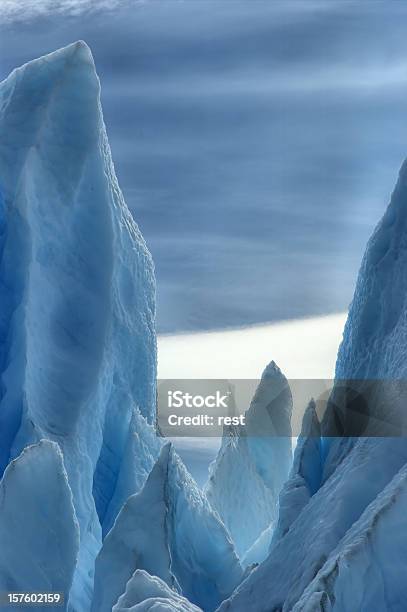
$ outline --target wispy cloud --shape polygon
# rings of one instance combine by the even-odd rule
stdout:
[[[94,0],[25,0],[23,4],[20,0],[2,0],[0,4],[0,21],[5,22],[26,21],[47,15],[64,14],[71,16],[77,16],[83,13],[94,11],[110,10],[116,8],[124,3],[123,0],[99,0],[96,4]]]
[[[29,21],[35,18],[51,15],[58,15],[79,16],[84,13],[100,12],[148,2],[148,0],[23,0],[0,0],[0,23]],[[309,0],[305,2],[301,0],[293,0],[289,3],[285,3],[284,0],[274,0],[271,7],[274,13],[286,18],[290,24],[303,20],[306,16],[321,15],[342,10],[342,0],[332,0],[329,4],[322,0]],[[202,15],[209,17],[212,10],[228,13],[230,8],[226,2],[224,6],[215,0],[210,6],[210,11],[205,7]],[[242,11],[250,14],[252,6],[245,0],[237,0],[233,7],[234,11]],[[182,4],[186,10],[200,4],[200,0],[173,0]],[[348,0],[351,5],[356,0]]]

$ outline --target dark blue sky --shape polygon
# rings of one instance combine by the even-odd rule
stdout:
[[[0,29],[0,78],[4,78],[13,67],[80,38],[87,41],[93,52],[102,85],[102,101],[117,173],[128,204],[144,234],[155,259],[158,283],[158,320],[160,331],[216,328],[340,311],[348,307],[366,241],[385,208],[407,149],[407,5],[401,2],[331,2],[207,1],[148,0],[144,2],[117,2],[113,10],[44,13],[34,18],[26,11],[11,18],[3,13]]]

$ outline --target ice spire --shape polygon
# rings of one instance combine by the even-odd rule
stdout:
[[[121,468],[133,409],[137,407],[148,422],[152,423],[155,403],[156,347],[154,327],[155,305],[155,282],[151,257],[121,194],[115,174],[100,105],[100,86],[90,49],[80,41],[15,70],[0,86],[0,189],[1,193],[0,268],[1,313],[0,320],[0,472],[26,446],[44,438],[56,441],[61,447],[81,531],[81,543],[78,567],[73,586],[77,608],[86,608],[91,598],[93,562],[101,543],[101,523],[109,507]]]

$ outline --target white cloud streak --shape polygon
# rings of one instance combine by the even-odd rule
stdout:
[[[126,0],[23,0],[1,0],[0,5],[0,22],[5,23],[20,22],[29,21],[36,18],[48,15],[59,15],[63,14],[75,17],[87,12],[111,10],[123,5]]]

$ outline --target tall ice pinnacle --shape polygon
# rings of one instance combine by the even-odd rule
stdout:
[[[91,598],[93,562],[101,543],[101,525],[113,495],[125,452],[130,421],[135,408],[151,423],[154,415],[156,366],[155,311],[155,284],[152,260],[137,226],[126,205],[116,179],[100,105],[100,86],[90,50],[84,42],[78,42],[16,69],[0,86],[0,471],[27,446],[45,438],[57,443],[61,449],[81,533],[79,559],[72,594],[77,609],[82,609]]]
[[[245,424],[225,431],[221,447],[215,460],[210,466],[209,477],[205,490],[209,502],[219,515],[231,535],[241,560],[265,529],[272,529],[277,517],[278,497],[291,465],[291,429],[292,395],[287,379],[275,363],[271,362],[265,369],[250,405],[245,414]]]

